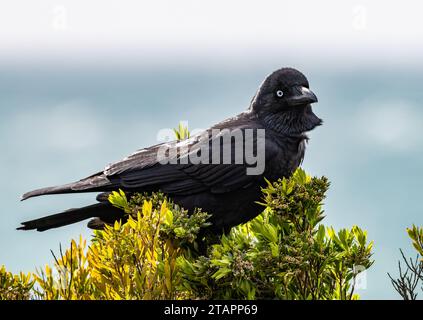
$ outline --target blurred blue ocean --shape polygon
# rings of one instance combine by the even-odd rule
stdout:
[[[181,119],[188,121],[190,129],[207,127],[216,122],[246,109],[257,88],[265,76],[281,65],[245,67],[200,68],[181,66],[156,68],[143,66],[133,67],[96,67],[86,68],[63,64],[54,66],[0,66],[0,175],[1,179],[0,244],[0,263],[15,272],[19,270],[29,271],[52,261],[49,249],[57,250],[60,242],[65,246],[81,233],[89,239],[90,233],[82,223],[44,233],[15,231],[21,221],[92,203],[94,195],[65,195],[38,198],[23,202],[19,202],[20,194],[35,188],[70,182],[99,171],[110,162],[118,160],[138,148],[156,143],[156,135],[160,129],[175,127]],[[325,124],[312,132],[303,166],[311,175],[326,175],[332,183],[325,205],[326,218],[323,223],[339,228],[359,225],[368,231],[368,237],[374,240],[375,264],[367,274],[367,289],[357,290],[364,299],[397,298],[386,273],[397,273],[398,248],[403,248],[407,254],[413,254],[405,229],[414,223],[422,225],[423,204],[422,200],[423,120],[423,69],[373,68],[364,67],[355,69],[319,68],[299,68],[308,78],[312,89],[318,96],[320,102],[313,106],[315,113],[323,119]]]

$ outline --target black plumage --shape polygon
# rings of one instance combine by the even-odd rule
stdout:
[[[22,223],[19,229],[26,230],[35,229],[42,231],[66,225],[90,218],[95,218],[87,224],[92,228],[100,228],[105,224],[124,218],[124,213],[107,202],[109,192],[120,189],[128,193],[160,191],[170,196],[174,201],[190,211],[198,207],[211,214],[212,230],[216,232],[227,231],[233,226],[250,220],[261,212],[262,207],[255,202],[261,198],[261,189],[265,184],[264,177],[270,181],[289,176],[302,162],[308,137],[306,133],[323,122],[312,112],[311,103],[317,102],[317,98],[309,88],[309,83],[303,74],[293,68],[282,68],[269,75],[260,86],[247,111],[219,123],[206,130],[207,136],[206,143],[212,148],[217,140],[220,151],[220,161],[226,147],[235,152],[237,147],[234,139],[227,140],[212,135],[213,130],[239,130],[246,138],[248,129],[254,129],[256,133],[249,137],[257,154],[259,140],[257,129],[265,129],[264,170],[261,174],[248,175],[246,169],[253,166],[243,158],[241,162],[231,158],[229,163],[215,163],[211,148],[207,154],[208,161],[201,163],[194,162],[189,158],[200,151],[204,135],[196,135],[184,141],[156,145],[138,151],[123,160],[108,166],[102,171],[76,182],[65,185],[35,190],[22,195],[22,200],[41,195],[86,192],[103,192],[96,197],[99,203]],[[173,159],[179,159],[174,163],[163,164],[158,159],[157,154],[165,145]],[[247,147],[247,137],[242,146]]]

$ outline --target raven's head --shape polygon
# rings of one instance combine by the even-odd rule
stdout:
[[[251,110],[259,116],[267,125],[271,129],[281,133],[298,134],[311,130],[322,123],[322,120],[317,117],[312,111],[311,104],[318,101],[316,96],[309,88],[309,84],[307,78],[300,72],[292,68],[282,68],[272,73],[264,80],[251,103]]]

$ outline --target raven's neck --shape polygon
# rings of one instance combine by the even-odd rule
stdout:
[[[291,111],[285,111],[277,113],[268,112],[258,115],[264,124],[266,128],[270,129],[280,134],[294,137],[298,137],[305,136],[305,132],[310,131],[316,127],[322,124],[322,120],[317,117],[312,111],[310,106],[299,109],[295,109]]]

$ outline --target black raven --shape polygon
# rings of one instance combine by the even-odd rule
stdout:
[[[312,111],[311,104],[317,102],[315,94],[310,90],[307,78],[297,70],[290,68],[282,68],[267,76],[253,98],[247,111],[219,123],[187,140],[164,143],[139,150],[121,161],[109,165],[104,170],[76,182],[64,185],[40,189],[23,194],[22,200],[41,195],[87,192],[101,192],[97,197],[98,203],[25,222],[17,229],[42,231],[70,224],[90,218],[94,218],[87,225],[91,228],[100,228],[119,219],[124,219],[124,213],[110,204],[107,200],[110,192],[121,189],[127,193],[161,191],[171,197],[175,202],[191,212],[195,208],[200,208],[211,214],[212,230],[217,233],[228,231],[231,227],[248,221],[262,212],[262,207],[256,203],[261,197],[261,189],[265,184],[265,177],[270,181],[289,176],[302,162],[308,137],[306,133],[323,122]],[[229,158],[225,156],[225,151],[229,151]]]

